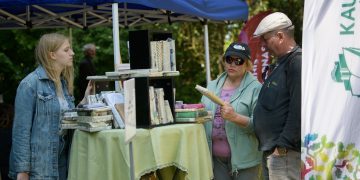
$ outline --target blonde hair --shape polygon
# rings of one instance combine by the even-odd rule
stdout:
[[[62,96],[63,94],[61,81],[61,77],[63,77],[67,84],[68,91],[70,95],[73,95],[73,91],[74,87],[73,88],[74,78],[74,68],[73,66],[69,67],[65,67],[63,71],[61,72],[61,76],[59,77],[56,72],[54,63],[55,62],[50,59],[50,53],[53,52],[57,51],[66,41],[69,41],[69,38],[61,34],[55,33],[52,33],[48,34],[44,34],[40,39],[35,50],[35,57],[37,61],[45,70],[47,75],[55,84],[57,96]]]
[[[244,65],[245,65],[245,69],[250,72],[253,70],[253,64],[251,60],[250,59],[246,59]]]

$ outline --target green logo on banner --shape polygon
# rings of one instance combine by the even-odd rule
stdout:
[[[346,90],[351,92],[353,96],[355,96],[360,97],[360,49],[358,48],[343,48],[343,54],[339,54],[339,61],[335,61],[335,66],[331,74],[332,75],[332,79],[337,82],[343,82]]]

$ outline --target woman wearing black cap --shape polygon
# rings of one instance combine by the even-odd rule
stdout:
[[[219,106],[207,98],[203,96],[202,101],[205,105],[207,110],[213,113],[213,120],[204,124],[206,131],[208,141],[213,160],[213,170],[215,180],[248,180],[259,179],[260,174],[261,152],[257,150],[258,142],[254,133],[252,120],[253,112],[261,86],[257,79],[251,74],[252,66],[250,59],[250,52],[249,48],[246,44],[234,42],[227,49],[223,58],[223,64],[226,71],[216,79],[210,82],[207,88],[225,101],[225,105]]]

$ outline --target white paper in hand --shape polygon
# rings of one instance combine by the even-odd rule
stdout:
[[[199,85],[196,85],[195,89],[197,90],[205,96],[209,98],[210,100],[219,105],[223,106],[224,104],[223,100],[222,100],[212,92],[205,88]]]

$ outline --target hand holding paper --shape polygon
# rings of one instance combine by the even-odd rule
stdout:
[[[197,85],[196,85],[195,89],[197,90],[205,96],[207,97],[215,103],[222,106],[224,105],[224,101],[222,100],[213,93],[207,89],[201,86]]]

